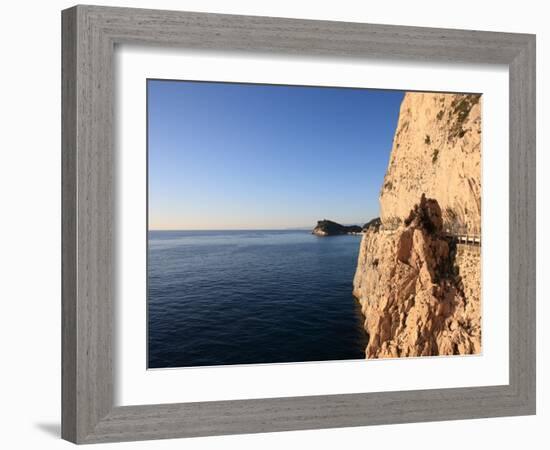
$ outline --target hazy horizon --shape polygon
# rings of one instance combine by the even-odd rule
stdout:
[[[404,92],[360,89],[155,80],[148,80],[148,159],[149,231],[281,230],[314,228],[318,220],[327,219],[346,225],[361,225],[378,216],[378,194],[386,170],[400,107]]]

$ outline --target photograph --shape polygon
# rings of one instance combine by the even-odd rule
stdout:
[[[481,354],[481,94],[420,92],[355,88],[299,86],[147,79],[147,164],[148,170],[147,291],[148,369],[245,364],[259,364]]]

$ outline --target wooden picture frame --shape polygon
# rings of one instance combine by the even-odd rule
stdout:
[[[535,35],[258,17],[89,6],[76,6],[62,12],[62,208],[62,438],[77,443],[87,443],[280,431],[535,414]],[[113,254],[114,232],[113,54],[116,43],[153,44],[158,46],[308,55],[326,55],[336,57],[406,59],[416,61],[503,64],[509,67],[510,104],[509,131],[510,270],[509,289],[509,384],[496,386],[278,398],[113,407],[113,334],[114,270]]]

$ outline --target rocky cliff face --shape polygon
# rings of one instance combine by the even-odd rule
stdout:
[[[415,93],[407,93],[402,103],[388,167],[380,194],[381,220],[387,224],[399,222],[407,215],[422,193],[428,197],[437,199],[442,211],[444,229],[452,229],[461,226],[472,232],[479,231],[481,212],[481,104],[479,95],[466,95]]]
[[[480,97],[448,94],[407,93],[403,101],[389,164],[380,196],[381,226],[368,228],[362,239],[354,283],[354,294],[360,301],[365,318],[365,328],[369,336],[366,358],[473,354],[481,352],[480,247],[461,244],[452,236],[453,232],[479,234],[481,221],[480,126]]]
[[[366,354],[367,358],[469,354],[479,353],[481,348],[481,323],[479,288],[479,255],[474,249],[472,255],[458,254],[458,244],[443,234],[443,224],[441,210],[436,200],[422,197],[402,226],[396,230],[370,230],[364,235],[359,254],[358,267],[354,281],[354,295],[360,300],[363,312],[366,318],[365,325],[369,338]]]

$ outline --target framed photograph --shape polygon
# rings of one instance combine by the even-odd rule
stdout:
[[[169,438],[535,414],[535,39],[534,35],[75,5],[62,13],[63,161],[62,436],[71,442],[86,443]]]

